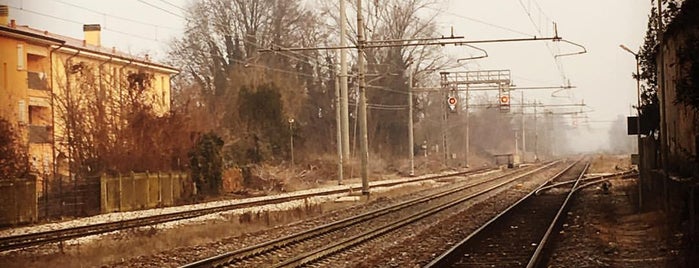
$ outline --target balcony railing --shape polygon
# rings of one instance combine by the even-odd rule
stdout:
[[[32,71],[28,72],[28,86],[30,89],[43,90],[48,90],[48,86],[47,79],[45,73],[41,72],[30,72]]]

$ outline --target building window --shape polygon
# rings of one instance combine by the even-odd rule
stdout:
[[[24,47],[22,44],[18,44],[17,47],[17,70],[25,70],[26,66],[25,65],[26,60],[26,56],[24,52]]]

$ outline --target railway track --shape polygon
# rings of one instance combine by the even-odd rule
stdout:
[[[295,267],[322,262],[336,253],[351,251],[354,246],[379,237],[387,233],[397,231],[402,227],[505,186],[539,171],[554,166],[558,161],[525,170],[502,175],[492,179],[483,179],[460,184],[448,189],[429,196],[421,197],[338,221],[292,235],[234,251],[225,253],[189,264],[182,267]]]
[[[310,193],[286,196],[273,199],[259,200],[238,203],[229,205],[170,213],[119,221],[95,224],[55,230],[27,234],[4,237],[0,238],[0,252],[59,242],[88,236],[102,234],[122,230],[165,223],[175,221],[188,219],[206,215],[238,209],[273,204],[277,204],[297,200],[326,195],[330,195],[346,193],[349,191],[358,191],[362,188],[358,186],[334,190],[330,190],[319,193]],[[388,187],[395,186],[400,184],[458,176],[461,176],[490,171],[491,169],[484,168],[475,170],[462,172],[458,172],[442,175],[417,178],[405,181],[385,183],[381,184],[380,187]]]
[[[567,204],[590,164],[579,161],[568,168],[537,189],[522,198],[469,235],[460,242],[425,266],[426,267],[537,267],[545,254],[547,243],[566,209]],[[559,186],[567,190],[551,190],[536,195],[539,189],[550,183],[552,184],[575,179],[575,183],[564,183]]]

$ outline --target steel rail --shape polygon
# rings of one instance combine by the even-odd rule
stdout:
[[[615,176],[602,177],[597,180],[585,183],[585,184],[580,185],[574,189],[576,192],[579,191],[584,188],[603,182],[608,181],[614,178],[619,177],[623,179],[626,178],[632,177],[639,174],[627,173],[629,174],[618,174]]]
[[[498,214],[492,218],[475,230],[465,238],[440,255],[423,267],[447,267],[462,255],[458,252],[466,243],[470,241],[479,234],[509,213],[515,208],[531,197],[534,196],[537,189],[543,187],[555,179],[560,177],[571,169],[581,161],[579,160],[564,168],[564,169],[547,180],[538,187]]]
[[[566,197],[544,235],[539,242],[537,247],[529,262],[526,267],[528,268],[532,268],[538,265],[541,260],[541,256],[544,249],[554,229],[557,227],[563,213],[566,210],[570,200],[575,192],[575,190],[578,186],[582,177],[583,177],[590,165],[589,161],[584,167],[570,191]]]
[[[397,204],[387,207],[371,211],[345,219],[340,220],[298,233],[259,244],[222,254],[181,266],[182,268],[201,267],[220,267],[224,266],[276,250],[284,248],[295,243],[301,242],[346,228],[366,221],[384,215],[406,208],[452,194],[505,177],[510,176],[517,172],[514,172],[498,176],[498,177],[449,189],[429,196],[419,197]],[[557,162],[552,162],[542,166],[526,173],[529,174],[554,164]]]
[[[600,175],[591,177],[583,178],[580,179],[581,182],[587,181],[598,180],[615,177],[620,176],[626,176],[634,173],[637,171],[631,170],[627,171],[626,171],[615,173],[614,173],[607,175]],[[575,183],[579,180],[575,179],[577,180],[573,180],[561,182],[550,185],[537,189],[535,194],[538,195],[543,191],[560,186],[573,183]]]
[[[231,210],[272,204],[276,204],[313,197],[345,193],[349,191],[357,191],[361,189],[361,186],[351,187],[315,193],[302,194],[287,196],[271,199],[247,201],[239,203],[209,208],[203,208],[185,211],[150,216],[119,221],[94,224],[41,232],[10,236],[0,238],[0,252],[51,243],[59,242],[77,238],[133,228],[158,224],[174,221],[189,219],[210,214],[223,212]],[[438,179],[442,178],[472,174],[494,170],[490,168],[479,169],[433,176],[416,178],[408,180],[384,183],[374,187],[389,187],[407,183]]]
[[[491,192],[515,181],[551,166],[558,162],[554,162],[531,171],[516,176],[498,184],[487,188],[476,193],[468,195],[438,206],[425,210],[391,223],[379,227],[369,231],[312,251],[295,257],[272,267],[299,267],[319,260],[367,241],[381,236],[390,232],[395,231],[407,225],[467,201]]]

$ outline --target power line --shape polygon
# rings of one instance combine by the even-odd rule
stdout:
[[[161,7],[147,2],[143,0],[138,0],[138,2],[140,2],[151,7],[155,8],[164,12],[180,18],[185,19],[187,19],[181,15],[170,11]]]
[[[182,12],[186,12],[187,11],[183,8],[170,2],[171,1],[163,0],[159,0],[169,6],[174,7],[182,11]]]
[[[52,15],[36,11],[23,8],[19,8],[14,6],[8,6],[11,8],[15,9],[19,11],[25,12],[58,20],[71,23],[81,25],[85,23],[77,21]],[[156,42],[161,43],[161,41],[153,38],[134,34],[116,30],[106,27],[102,28],[107,31],[124,35],[141,39]]]
[[[180,31],[180,29],[175,29],[177,28],[161,25],[159,25],[151,23],[133,19],[119,16],[115,15],[109,14],[92,9],[84,7],[70,3],[59,0],[53,0],[56,2],[65,5],[80,9],[97,14],[107,17],[109,17],[125,21],[127,21],[144,25],[146,25],[158,28],[167,29],[175,31]]]
[[[83,22],[79,22],[77,21],[48,14],[43,13],[36,11],[31,10],[23,8],[24,7],[9,6],[8,4],[9,7],[19,11],[30,13],[43,16],[54,19],[72,23],[77,24],[83,24]]]
[[[247,65],[246,66],[246,67],[250,66],[262,68],[269,70],[270,70],[283,73],[295,74],[300,76],[304,76],[308,77],[315,78],[315,76],[304,73],[275,68],[264,65],[247,62],[242,60],[232,59],[233,61]]]
[[[314,66],[318,66],[324,67],[328,70],[330,70],[330,64],[325,64],[319,63],[317,59],[313,58],[312,57],[295,51],[279,50],[274,53],[292,59],[302,62],[307,63]],[[261,47],[263,46],[258,43],[246,40],[246,37],[241,40],[245,43],[252,45],[256,47]],[[305,60],[292,55],[290,54],[293,54],[305,57],[306,58],[310,60]],[[246,34],[246,36],[253,37],[257,38],[255,36],[251,34]],[[284,48],[280,46],[276,46],[278,47],[283,49]],[[313,61],[315,62],[310,62]]]
[[[150,41],[160,43],[162,43],[162,40],[158,40],[157,38],[153,38],[145,36],[135,34],[113,29],[105,26],[105,27],[102,28],[108,31],[132,37],[134,37]]]

